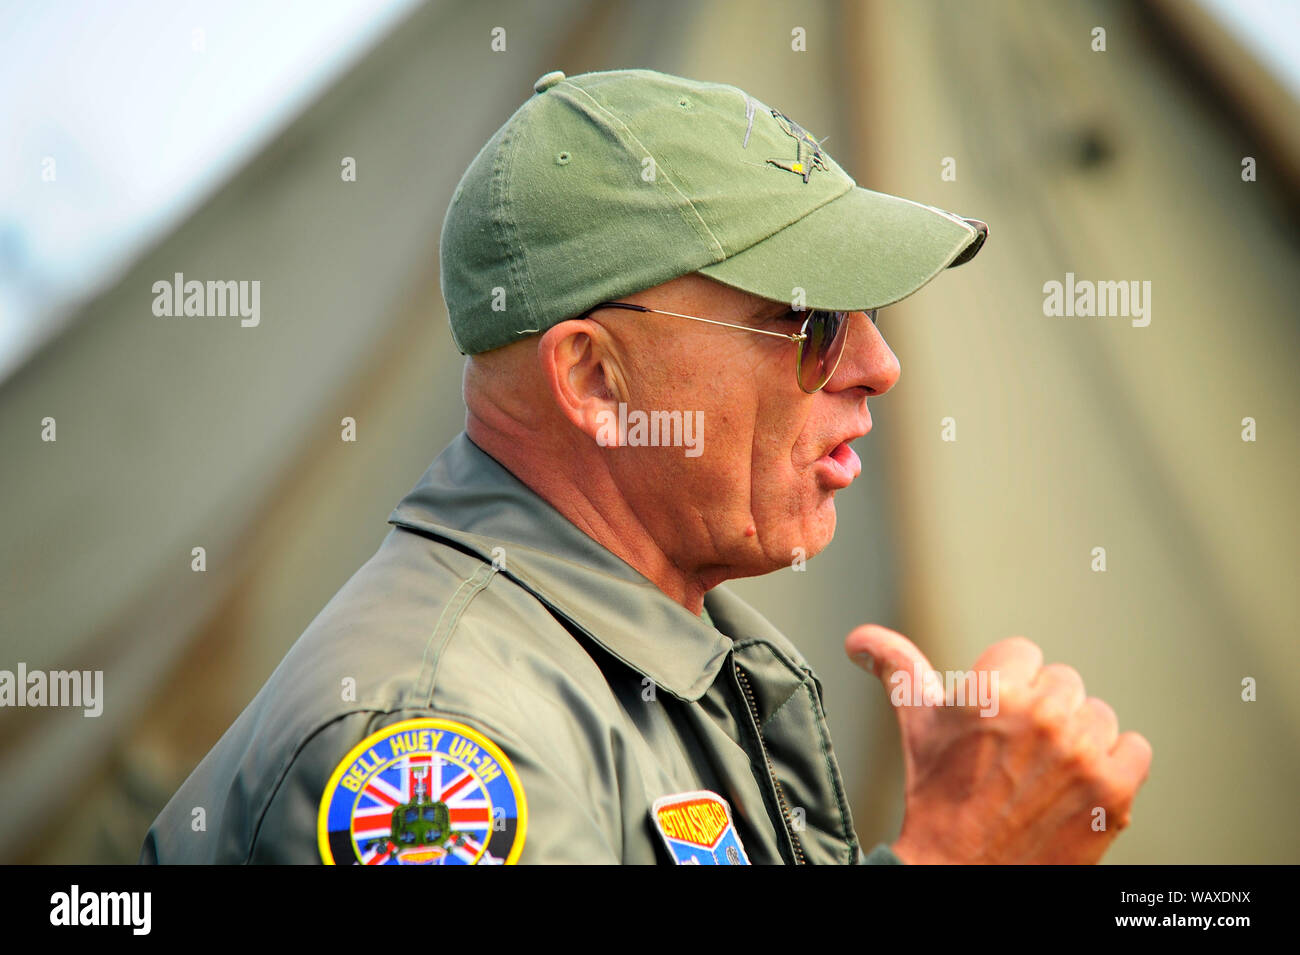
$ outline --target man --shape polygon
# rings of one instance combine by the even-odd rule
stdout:
[[[906,762],[906,818],[898,841],[862,851],[825,722],[820,685],[795,646],[721,584],[728,579],[774,572],[827,546],[835,529],[834,497],[861,469],[849,443],[871,429],[867,400],[892,388],[900,366],[874,325],[874,313],[976,254],[988,232],[983,223],[859,188],[799,124],[734,88],[632,70],[540,78],[531,97],[482,149],[456,189],[442,232],[442,280],[455,342],[465,354],[466,427],[392,513],[387,540],[308,628],[269,681],[159,816],[144,841],[144,862],[498,863],[778,863],[1095,861],[1124,824],[1151,755],[1141,736],[1118,733],[1114,713],[1023,637],[995,644],[975,667],[1000,676],[997,714],[936,695],[930,664],[902,634],[868,625],[848,635],[848,654],[881,678],[898,708]]]

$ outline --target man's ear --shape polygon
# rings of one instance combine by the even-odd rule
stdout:
[[[561,413],[577,428],[602,446],[619,446],[618,403],[626,400],[626,390],[614,343],[606,329],[596,322],[586,319],[572,319],[560,323],[547,330],[539,340],[538,355],[542,374]]]

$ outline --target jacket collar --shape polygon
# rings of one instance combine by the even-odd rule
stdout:
[[[722,633],[674,602],[642,574],[587,535],[461,432],[431,465],[414,488],[391,513],[388,522],[425,535],[453,542],[490,562],[499,557],[499,572],[505,573],[600,646],[674,696],[689,701],[699,699],[712,684],[735,640],[769,637],[770,624],[738,598],[719,586],[706,595],[706,607]]]

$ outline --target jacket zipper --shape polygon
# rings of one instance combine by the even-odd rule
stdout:
[[[794,831],[784,793],[765,745],[759,725],[757,704],[748,679],[737,663],[733,660],[733,668],[746,696],[747,707],[754,725],[762,754],[766,763],[771,781],[775,789],[784,826],[792,844],[797,864],[807,864],[799,841]]]

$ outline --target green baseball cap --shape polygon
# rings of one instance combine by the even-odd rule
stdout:
[[[970,260],[985,241],[987,225],[937,208],[859,187],[804,128],[734,86],[699,82],[640,68],[567,76],[557,70],[538,79],[533,94],[488,141],[468,167],[453,196],[441,231],[441,284],[456,345],[463,354],[484,352],[539,332],[595,306],[694,272],[773,301],[801,301],[806,308],[854,311],[883,307],[911,295],[944,269]]]

